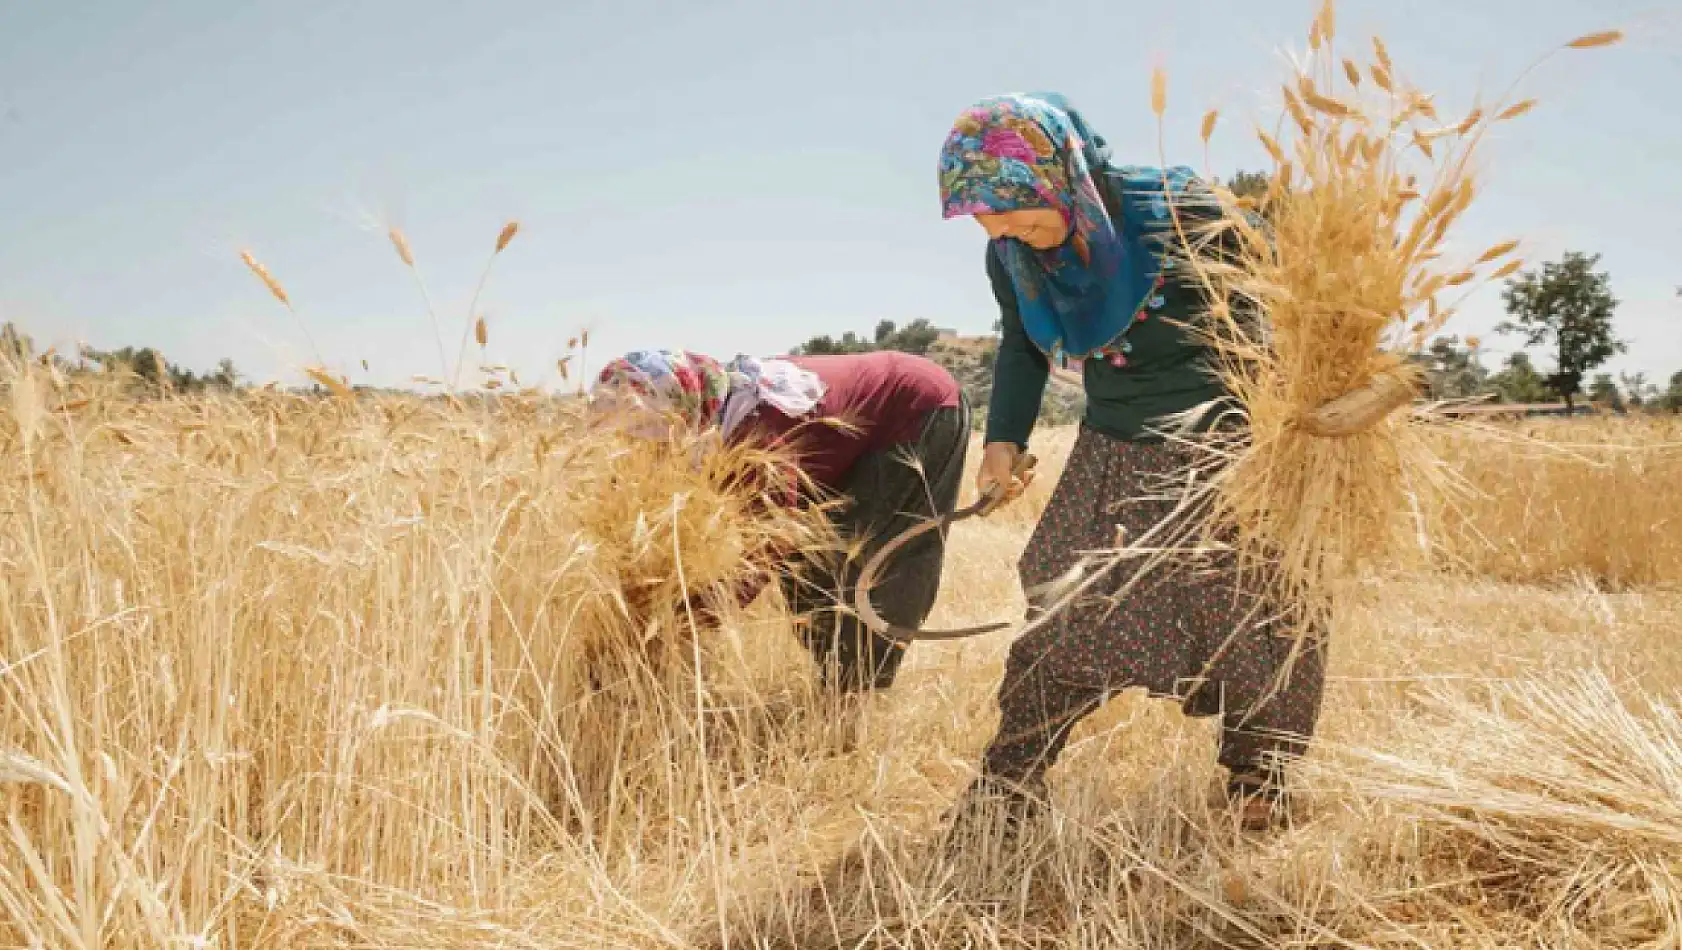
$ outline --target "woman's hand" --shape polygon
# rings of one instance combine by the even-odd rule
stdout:
[[[1011,443],[988,443],[984,448],[984,452],[976,482],[978,492],[984,496],[997,485],[1007,485],[1006,492],[999,505],[1007,504],[1020,496],[1033,479],[1034,475],[1032,469],[1018,477],[1013,473],[1021,452],[1018,447]]]

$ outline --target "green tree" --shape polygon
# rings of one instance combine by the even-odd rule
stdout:
[[[831,355],[838,352],[837,345],[833,338],[827,335],[813,336],[804,344],[796,346],[789,351],[793,355]]]
[[[241,374],[237,370],[232,360],[228,358],[224,358],[219,361],[217,371],[209,378],[213,384],[221,388],[231,390],[237,388]]]
[[[132,374],[149,387],[157,387],[164,375],[161,371],[163,367],[163,359],[151,348],[136,349],[132,345],[113,350],[83,349],[82,354],[85,358],[99,364],[104,372],[116,374],[125,373]]]
[[[89,348],[82,349],[82,358],[98,363],[104,372],[132,374],[144,387],[150,389],[167,388],[184,393],[198,393],[210,388],[230,390],[238,386],[239,374],[232,361],[225,358],[219,362],[217,372],[203,375],[169,362],[157,351],[151,347],[135,348],[130,345],[118,349],[106,351]]]
[[[1468,399],[1491,392],[1491,375],[1478,358],[1474,349],[1454,336],[1434,338],[1428,349],[1418,356],[1432,399]]]
[[[917,355],[926,355],[939,337],[940,331],[926,319],[917,319],[907,326],[894,330],[888,334],[885,340],[879,342],[879,348],[896,350]]]
[[[1657,402],[1660,394],[1656,386],[1649,383],[1644,372],[1620,374],[1619,381],[1624,393],[1628,405],[1634,408],[1640,408]]]
[[[1500,324],[1498,332],[1523,334],[1527,346],[1552,346],[1557,370],[1547,378],[1548,388],[1572,405],[1574,396],[1581,391],[1585,374],[1625,350],[1625,343],[1613,335],[1613,318],[1618,302],[1611,292],[1608,274],[1593,271],[1601,256],[1568,251],[1560,261],[1545,263],[1540,271],[1529,271],[1509,280],[1502,294],[1508,314],[1515,319]]]
[[[1588,389],[1589,399],[1596,404],[1609,406],[1615,410],[1622,411],[1624,407],[1623,397],[1611,374],[1607,373],[1599,373],[1594,376]]]
[[[827,335],[814,336],[805,343],[790,350],[793,355],[833,355],[863,353],[881,350],[894,350],[925,356],[939,336],[939,330],[931,325],[927,319],[919,319],[901,328],[890,320],[879,321],[870,340],[850,331],[845,332],[839,340]]]
[[[1546,381],[1535,369],[1528,355],[1519,351],[1509,356],[1502,370],[1491,377],[1490,384],[1502,402],[1516,404],[1527,404],[1545,401],[1548,396]]]
[[[1263,172],[1240,171],[1229,180],[1226,187],[1236,196],[1240,198],[1251,198],[1259,200],[1266,195],[1271,182],[1271,177]]]
[[[794,355],[837,355],[867,352],[875,348],[873,344],[860,338],[855,332],[848,331],[838,340],[828,335],[816,336],[791,351]]]
[[[1682,412],[1682,371],[1678,371],[1671,376],[1668,387],[1659,398],[1659,403],[1662,408],[1673,413]]]
[[[1256,211],[1263,220],[1271,223],[1274,212],[1273,206],[1266,201],[1272,182],[1272,177],[1264,172],[1239,171],[1226,184],[1227,189],[1240,199],[1251,199],[1255,204]]]

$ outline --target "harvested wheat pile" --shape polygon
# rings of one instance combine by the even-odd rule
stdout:
[[[1375,877],[1345,879],[1350,915],[1365,918],[1366,937],[1377,945],[1405,942],[1429,920],[1445,943],[1516,946],[1673,947],[1682,936],[1682,708],[1659,696],[1630,697],[1628,688],[1595,668],[1573,674],[1491,683],[1482,697],[1438,687],[1419,696],[1421,715],[1410,736],[1377,748],[1341,748],[1316,765],[1313,780],[1369,811],[1374,827],[1388,825],[1405,833],[1366,842],[1369,858],[1350,854],[1350,864],[1382,868],[1384,851],[1407,853],[1411,866],[1409,879]]]

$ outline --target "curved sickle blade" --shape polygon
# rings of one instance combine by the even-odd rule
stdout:
[[[903,642],[922,640],[949,640],[966,638],[1009,628],[1013,624],[1005,622],[939,630],[909,628],[889,623],[876,611],[870,596],[877,574],[892,554],[913,539],[933,530],[945,532],[951,525],[974,516],[990,514],[1000,502],[1001,487],[990,492],[967,507],[944,517],[921,524],[902,533],[881,546],[863,565],[854,592],[855,610],[869,629],[881,636]],[[1019,476],[1032,469],[1038,462],[1032,454],[1026,454],[1017,461],[1014,474]]]

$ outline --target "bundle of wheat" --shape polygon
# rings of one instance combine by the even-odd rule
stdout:
[[[637,642],[638,654],[656,668],[688,660],[699,614],[730,608],[739,585],[757,575],[775,575],[791,555],[840,545],[832,526],[816,509],[796,510],[763,500],[760,486],[775,484],[785,460],[780,453],[749,446],[721,446],[692,433],[678,433],[670,444],[596,437],[577,440],[568,462],[585,476],[569,483],[570,511],[582,544],[593,553],[592,567],[603,574],[598,585],[618,617],[595,628],[611,641],[580,644],[589,656],[617,654],[627,633]]]
[[[1217,302],[1202,330],[1222,355],[1221,370],[1246,422],[1241,442],[1216,444],[1206,527],[1234,539],[1246,565],[1266,565],[1286,603],[1303,611],[1305,623],[1323,617],[1334,582],[1365,561],[1414,539],[1409,498],[1453,486],[1420,434],[1428,413],[1397,413],[1415,394],[1415,374],[1407,358],[1447,323],[1460,300],[1477,282],[1501,280],[1519,269],[1518,241],[1505,241],[1453,265],[1447,263],[1450,233],[1480,191],[1471,158],[1491,126],[1527,114],[1534,101],[1500,101],[1445,122],[1430,97],[1404,80],[1380,39],[1373,39],[1371,63],[1337,55],[1334,6],[1328,0],[1313,22],[1307,59],[1283,90],[1283,113],[1274,129],[1257,132],[1273,164],[1266,194],[1250,199],[1215,189],[1227,213],[1213,226],[1182,224],[1178,251]],[[1620,34],[1606,32],[1567,43],[1573,49],[1610,45]],[[1165,101],[1160,73],[1153,84],[1153,105],[1160,116]],[[1202,124],[1205,142],[1215,127],[1212,112]],[[1264,312],[1260,327],[1244,314]]]

